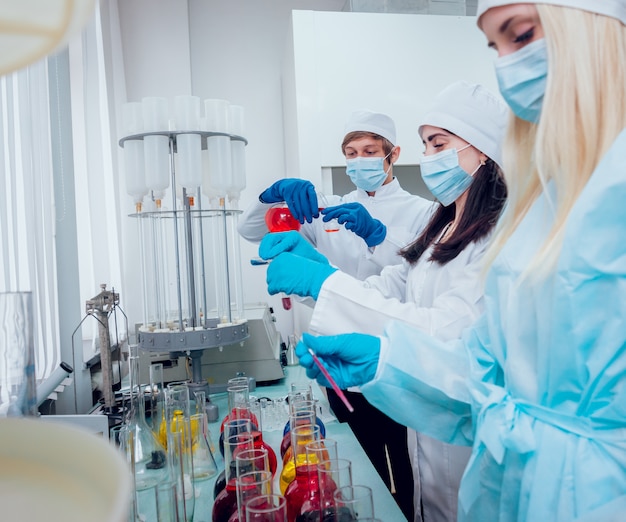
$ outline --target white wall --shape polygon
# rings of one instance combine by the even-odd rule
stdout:
[[[402,149],[398,164],[418,164],[423,148],[417,132],[419,120],[436,94],[450,83],[461,79],[483,84],[497,94],[497,85],[493,67],[494,52],[487,48],[485,36],[476,28],[474,17],[400,14],[304,12],[296,10],[293,14],[294,81],[289,84],[296,91],[289,94],[291,106],[297,110],[289,115],[298,119],[289,123],[295,136],[293,145],[287,149],[288,161],[295,166],[301,177],[320,183],[321,168],[346,164],[340,149],[345,123],[352,111],[364,108],[388,114],[395,120],[397,131],[397,143]]]

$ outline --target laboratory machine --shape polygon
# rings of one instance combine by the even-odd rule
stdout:
[[[171,113],[166,98],[151,97],[125,104],[123,111],[125,135],[119,142],[124,154],[127,191],[135,201],[135,213],[131,214],[137,228],[142,300],[142,320],[135,326],[140,358],[140,382],[147,382],[151,364],[163,364],[164,381],[189,381],[194,388],[210,393],[209,385],[225,384],[228,378],[242,373],[258,380],[274,381],[284,376],[280,360],[281,342],[268,305],[244,305],[241,266],[240,240],[237,228],[239,194],[245,186],[245,146],[247,142],[243,136],[243,109],[224,100],[204,99],[204,112],[199,98],[194,96],[176,96]]]

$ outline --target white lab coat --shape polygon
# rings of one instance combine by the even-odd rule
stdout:
[[[358,332],[380,336],[389,320],[400,319],[432,335],[444,340],[459,338],[462,332],[479,317],[483,309],[483,296],[482,259],[486,248],[487,238],[466,247],[455,259],[442,266],[429,260],[430,248],[413,267],[405,261],[399,265],[385,268],[379,276],[370,277],[362,283],[340,272],[333,273],[323,284],[311,319],[310,332],[318,335],[333,335],[341,333]],[[414,473],[415,485],[414,501],[417,521],[455,521],[459,482],[471,453],[469,447],[449,445],[409,429],[409,450]],[[419,505],[423,506],[424,516],[422,520]]]
[[[304,223],[300,230],[301,234],[335,265],[340,270],[361,280],[372,275],[380,274],[382,267],[400,262],[399,250],[414,239],[426,225],[436,204],[419,196],[413,195],[402,189],[396,178],[379,188],[373,197],[363,190],[357,189],[342,197],[332,195],[327,197],[329,206],[353,202],[361,203],[373,217],[381,221],[387,228],[386,237],[382,244],[370,249],[363,239],[342,226],[338,232],[329,233],[324,230],[321,216],[310,223]],[[253,242],[259,242],[268,231],[264,220],[265,214],[272,204],[265,204],[257,200],[246,209],[239,221],[238,230],[242,237]]]
[[[444,343],[404,323],[390,322],[382,339],[376,378],[361,387],[367,399],[394,419],[443,440],[474,445],[459,491],[459,521],[566,521],[587,522],[624,520],[626,509],[626,176],[626,133],[625,129],[599,164],[567,217],[562,245],[554,272],[541,280],[519,280],[545,239],[553,222],[554,193],[541,195],[515,230],[490,269],[485,283],[485,312],[477,322],[464,332],[461,340]]]

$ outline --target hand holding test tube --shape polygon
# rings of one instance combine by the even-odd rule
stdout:
[[[350,403],[343,392],[339,387],[330,374],[310,347],[308,349],[309,354],[312,356],[314,362],[342,401],[350,413],[354,411],[353,407]]]
[[[340,389],[348,389],[352,386],[361,386],[373,380],[376,375],[380,354],[380,341],[378,337],[360,333],[354,333],[325,336],[317,336],[304,332],[301,341],[296,348],[296,354],[300,360],[300,364],[307,368],[307,374],[312,378],[316,378],[322,385],[331,385],[326,373],[332,373],[333,379]],[[321,359],[329,366],[322,368],[316,359]]]

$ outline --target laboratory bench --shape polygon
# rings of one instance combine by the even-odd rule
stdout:
[[[307,378],[304,367],[288,365],[285,369],[285,378],[271,385],[257,384],[255,389],[250,392],[251,397],[266,397],[273,400],[287,397],[291,383],[311,382],[314,398],[318,400],[322,412],[320,417],[326,428],[326,437],[337,441],[338,458],[349,459],[352,463],[353,484],[365,485],[372,488],[375,514],[382,522],[405,522],[406,518],[391,495],[386,486],[354,435],[347,423],[339,423],[330,410],[324,393],[317,383]],[[216,445],[219,439],[221,422],[228,411],[227,393],[209,394],[210,401],[219,407],[219,416],[217,421],[209,423],[209,430],[213,441]],[[263,438],[276,452],[279,463],[276,480],[280,474],[281,469],[280,446],[283,436],[284,425],[267,431],[263,426]],[[210,522],[210,507],[195,505],[194,522]],[[219,468],[223,469],[223,459],[218,450],[215,455]],[[212,492],[215,479],[211,479],[207,486]]]

